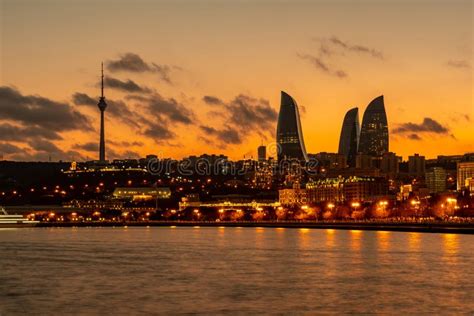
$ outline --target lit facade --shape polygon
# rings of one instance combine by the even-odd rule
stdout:
[[[388,125],[383,96],[379,96],[370,103],[364,113],[360,135],[358,151],[361,153],[374,156],[380,156],[389,151],[389,136]]]
[[[474,162],[459,162],[457,165],[457,190],[459,191],[469,187],[469,183],[471,179],[474,179]]]
[[[294,99],[286,93],[282,91],[281,94],[281,104],[278,119],[276,138],[278,146],[278,160],[287,159],[296,159],[302,161],[307,161],[308,159],[305,147],[299,113],[298,107]]]
[[[427,187],[429,191],[429,193],[438,193],[445,192],[447,187],[446,185],[447,173],[445,169],[440,167],[435,167],[426,172],[425,178],[425,182]]]
[[[124,200],[130,200],[135,201],[144,200],[161,199],[165,199],[170,198],[171,192],[169,188],[165,187],[158,188],[142,187],[138,187],[134,188],[130,187],[116,187],[112,195],[115,199]]]

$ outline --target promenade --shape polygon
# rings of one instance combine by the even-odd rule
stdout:
[[[170,227],[242,227],[285,228],[329,229],[352,230],[387,231],[436,233],[474,234],[474,222],[469,221],[459,222],[428,221],[424,222],[390,221],[222,221],[218,222],[212,221],[124,221],[120,222],[116,221],[91,221],[89,222],[42,222],[36,225],[36,227],[135,227],[149,227],[153,226]]]

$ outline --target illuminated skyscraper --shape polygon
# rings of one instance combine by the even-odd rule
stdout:
[[[380,156],[389,151],[389,136],[387,118],[385,110],[383,96],[379,96],[370,103],[364,113],[360,135],[358,152],[361,153],[374,156]]]
[[[281,94],[281,104],[278,119],[277,132],[276,139],[279,146],[278,155],[278,160],[287,159],[296,159],[302,161],[307,161],[308,159],[304,143],[299,114],[298,107],[294,99],[286,93],[282,91]]]
[[[105,138],[104,117],[104,113],[107,106],[105,99],[104,92],[104,77],[103,68],[103,64],[102,62],[101,77],[101,96],[99,100],[98,107],[101,113],[101,117],[100,138],[99,159],[99,161],[104,162],[105,160]]]
[[[358,108],[353,108],[346,113],[343,123],[340,136],[339,147],[338,153],[344,155],[346,158],[349,166],[354,167],[358,150],[360,128],[358,114]]]

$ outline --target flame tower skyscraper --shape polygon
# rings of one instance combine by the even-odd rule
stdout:
[[[98,107],[101,113],[100,139],[99,150],[99,161],[104,162],[105,162],[105,136],[104,117],[105,109],[107,108],[107,104],[105,100],[104,91],[104,77],[103,64],[102,62],[101,69],[101,96],[99,100]]]
[[[278,160],[287,159],[296,159],[302,161],[308,161],[308,157],[306,152],[298,108],[296,101],[289,95],[282,91],[281,94],[281,104],[278,119],[276,138],[278,146]]]
[[[358,151],[363,154],[375,156],[380,156],[389,151],[389,135],[387,119],[384,103],[384,99],[383,96],[379,96],[372,101],[365,110],[362,122],[362,126],[360,134],[359,145]]]

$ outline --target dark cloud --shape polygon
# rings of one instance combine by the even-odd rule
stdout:
[[[344,78],[348,76],[346,72],[342,70],[334,69],[333,69],[319,57],[308,54],[297,54],[299,58],[300,58],[309,62],[317,69],[327,74],[335,76],[339,78]]]
[[[348,55],[345,53],[356,53],[365,54],[374,58],[383,60],[384,56],[382,52],[373,48],[358,44],[352,44],[335,36],[328,38],[318,38],[314,39],[319,43],[319,49],[316,54],[297,54],[298,57],[311,63],[315,68],[324,73],[341,78],[348,77],[348,73],[341,69],[336,69],[331,65],[335,63],[332,57],[339,56],[343,56]]]
[[[423,122],[419,124],[410,122],[406,123],[399,124],[396,128],[392,130],[393,133],[397,134],[412,133],[410,134],[417,133],[424,133],[445,134],[449,134],[450,130],[435,120],[431,118],[424,118]]]
[[[98,152],[99,148],[98,143],[94,142],[87,142],[89,143],[79,144],[75,144],[73,147],[73,149],[82,150],[90,152]]]
[[[158,74],[162,80],[166,82],[171,83],[170,76],[171,67],[167,65],[160,65],[153,63],[148,63],[143,60],[138,54],[130,53],[122,54],[119,59],[115,60],[111,60],[106,63],[107,69],[113,72],[117,72],[121,71],[125,72],[140,73],[149,72]]]
[[[216,137],[217,138],[218,138],[221,143],[230,144],[241,144],[242,140],[240,136],[238,131],[227,126],[223,129],[216,129],[212,127],[201,125],[200,128],[207,136],[211,135]],[[208,140],[207,138],[203,138],[204,140]]]
[[[194,115],[193,112],[172,98],[166,99],[157,94],[149,100],[148,107],[152,115],[166,116],[170,121],[178,123],[182,123],[188,125],[192,123]]]
[[[267,100],[263,99],[258,99],[245,95],[241,94],[225,106],[228,112],[230,122],[241,129],[248,130],[273,131],[276,120],[278,115],[276,110],[272,108]]]
[[[8,123],[0,124],[0,140],[24,142],[32,138],[40,138],[52,140],[60,140],[62,139],[61,135],[57,132],[52,130],[39,127],[32,126],[28,127],[24,127],[16,126]]]
[[[417,141],[422,140],[422,138],[416,134],[411,134],[407,136],[409,137],[408,138],[412,140],[416,140]]]
[[[28,143],[30,147],[37,151],[41,152],[54,153],[62,153],[62,150],[53,143],[47,140],[37,139],[38,140],[31,141]]]
[[[9,155],[8,154],[20,153],[24,150],[23,149],[15,145],[8,143],[0,143],[0,156],[2,156],[5,154]]]
[[[382,52],[372,48],[365,46],[357,44],[351,44],[346,41],[344,41],[334,36],[330,38],[329,37],[329,42],[334,45],[334,46],[339,47],[346,51],[348,51],[360,53],[364,53],[370,55],[375,58],[381,59],[385,59]]]
[[[153,140],[158,143],[171,139],[175,137],[175,135],[168,127],[168,126],[158,123],[150,123],[147,127],[143,132],[143,135],[150,137]]]
[[[106,99],[108,106],[106,112],[111,117],[121,122],[141,134],[151,138],[158,143],[162,143],[176,137],[175,133],[171,131],[171,124],[178,123],[189,125],[194,122],[195,117],[194,113],[182,104],[171,98],[167,99],[156,92],[152,94],[142,95],[128,95],[124,98],[128,101]],[[86,95],[83,99],[91,98]],[[134,107],[129,103],[136,103]],[[142,143],[134,143],[138,146]]]
[[[98,98],[97,100],[92,98],[86,94],[85,93],[77,92],[73,94],[72,99],[73,103],[76,105],[80,105],[97,106],[98,102]]]
[[[116,146],[125,147],[139,146],[143,146],[144,144],[143,142],[139,141],[127,142],[129,141],[120,141],[108,140],[108,144],[109,143]]]
[[[206,134],[202,138],[205,142],[210,138],[207,136],[212,136],[220,142],[218,146],[224,144],[239,144],[243,142],[243,137],[252,133],[256,133],[265,138],[265,134],[273,133],[277,116],[276,110],[272,108],[267,100],[255,98],[242,94],[237,96],[229,102],[225,102],[216,97],[212,97],[208,100],[219,100],[219,102],[210,102],[214,105],[219,105],[211,111],[213,117],[219,116],[224,120],[223,124],[224,128],[217,128],[204,125],[200,126],[201,131]]]
[[[108,87],[118,90],[130,93],[140,92],[143,93],[150,93],[151,89],[139,85],[135,82],[129,79],[123,81],[119,79],[111,77],[105,77],[104,84]]]
[[[91,127],[90,123],[87,117],[76,111],[68,104],[54,101],[50,99],[35,95],[23,95],[17,90],[10,87],[2,86],[0,89],[0,118],[4,120],[13,121],[29,126],[33,126],[58,132],[62,131],[77,130],[83,130]]]
[[[450,60],[446,63],[447,65],[447,66],[460,69],[471,69],[471,66],[469,62],[465,60]]]
[[[204,102],[210,105],[220,105],[224,103],[222,100],[217,97],[213,96],[204,96],[203,99]]]

